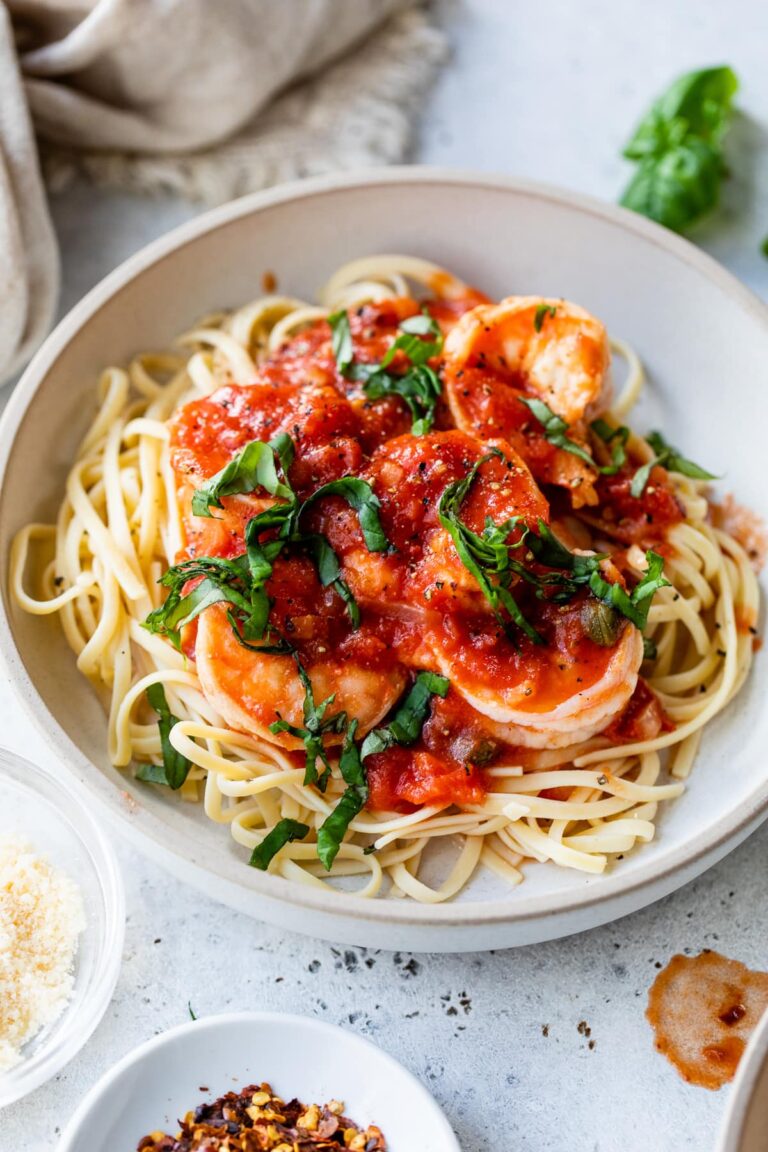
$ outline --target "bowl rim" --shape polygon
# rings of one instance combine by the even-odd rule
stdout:
[[[741,1152],[745,1126],[754,1097],[757,1084],[763,1071],[768,1063],[768,1009],[766,1009],[750,1039],[740,1061],[720,1130],[717,1148],[717,1152]]]
[[[77,1152],[81,1126],[90,1114],[98,1108],[106,1092],[128,1070],[143,1061],[146,1056],[194,1030],[198,1032],[215,1030],[249,1022],[255,1026],[274,1023],[290,1027],[298,1027],[322,1033],[331,1041],[340,1033],[363,1050],[363,1056],[380,1061],[388,1070],[406,1078],[431,1105],[435,1120],[443,1129],[436,1134],[446,1139],[445,1152],[461,1152],[458,1140],[442,1108],[418,1077],[386,1050],[356,1032],[315,1017],[276,1011],[245,1010],[214,1014],[187,1021],[150,1038],[131,1050],[97,1080],[80,1102],[59,1139],[55,1152]]]
[[[615,871],[594,884],[568,892],[567,903],[556,893],[432,905],[386,900],[370,900],[243,869],[243,882],[210,865],[205,867],[186,858],[183,838],[146,807],[128,812],[111,780],[89,780],[88,791],[143,852],[184,865],[186,877],[218,875],[226,885],[268,901],[335,917],[346,916],[360,922],[429,928],[476,927],[539,921],[565,911],[578,913],[607,902],[629,899],[648,887],[664,885],[664,894],[679,886],[735,845],[768,816],[768,775],[759,781],[738,810],[720,817],[693,845],[690,840],[670,850],[663,859],[640,863],[631,875]],[[492,190],[527,196],[585,214],[634,234],[692,268],[730,296],[768,332],[768,306],[710,256],[663,227],[629,210],[546,184],[503,175],[429,166],[399,166],[299,180],[248,195],[200,214],[140,249],[99,282],[55,327],[24,372],[0,420],[0,486],[4,480],[13,441],[36,390],[64,348],[101,309],[147,269],[166,260],[202,236],[277,205],[328,196],[342,190],[397,185],[449,185],[456,188]],[[64,769],[85,785],[95,766],[61,728],[44,703],[26,669],[13,640],[5,599],[0,596],[0,663],[28,715],[47,740],[57,748]]]
[[[115,852],[104,831],[89,809],[89,791],[69,774],[64,781],[52,770],[7,749],[0,749],[0,776],[5,776],[33,796],[40,795],[50,803],[55,802],[45,792],[39,793],[34,777],[44,779],[48,788],[66,800],[67,806],[76,809],[78,824],[69,821],[91,860],[103,892],[105,912],[103,919],[103,939],[96,969],[83,1005],[63,1026],[56,1020],[42,1046],[32,1057],[12,1067],[0,1077],[0,1107],[16,1102],[44,1084],[63,1069],[86,1044],[102,1019],[110,1003],[121,971],[126,921],[126,905],[123,878]],[[71,1010],[66,1004],[62,1016]],[[85,905],[86,920],[90,909]],[[39,850],[45,856],[45,847]]]

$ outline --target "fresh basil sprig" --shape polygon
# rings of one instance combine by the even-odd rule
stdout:
[[[141,764],[136,773],[138,779],[167,786],[173,790],[178,790],[185,782],[191,767],[191,761],[175,749],[170,740],[170,731],[180,721],[170,711],[162,683],[155,683],[146,689],[146,696],[150,705],[159,716],[158,724],[160,735],[163,761],[161,765],[151,764]]]
[[[630,494],[637,499],[643,494],[654,466],[659,465],[671,472],[676,472],[693,479],[710,480],[718,478],[681,455],[678,450],[667,443],[661,433],[655,431],[648,434],[646,438],[655,455],[635,472],[630,487]]]
[[[249,861],[250,865],[261,870],[266,870],[274,856],[287,844],[297,840],[303,840],[310,830],[308,825],[290,818],[282,818],[253,850]]]
[[[654,103],[624,150],[624,157],[637,162],[638,168],[620,200],[623,205],[677,231],[682,231],[717,205],[721,181],[726,172],[722,149],[723,141],[731,120],[733,99],[738,89],[738,79],[730,67],[721,66],[689,72],[678,78]]]
[[[439,326],[426,312],[408,318],[399,324],[400,332],[378,364],[366,364],[355,361],[348,313],[340,310],[327,318],[332,331],[332,346],[338,369],[345,378],[361,382],[366,396],[373,400],[389,395],[399,396],[407,404],[412,416],[412,434],[425,435],[432,427],[436,405],[442,391],[440,378],[426,362],[442,352],[443,339]],[[398,376],[386,371],[398,352],[402,352],[409,362],[408,371]]]

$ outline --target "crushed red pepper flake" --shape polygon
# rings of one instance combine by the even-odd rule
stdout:
[[[343,1103],[333,1100],[324,1105],[305,1105],[295,1098],[287,1102],[275,1094],[268,1083],[245,1087],[240,1093],[230,1092],[211,1103],[203,1103],[184,1117],[176,1137],[157,1131],[151,1133],[138,1142],[137,1152],[337,1152],[341,1148],[354,1152],[387,1152],[385,1139],[378,1126],[370,1125],[364,1130],[343,1114]]]

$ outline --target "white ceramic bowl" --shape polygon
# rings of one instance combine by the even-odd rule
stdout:
[[[315,1019],[277,1013],[250,1012],[215,1016],[192,1021],[155,1037],[128,1054],[96,1084],[74,1113],[62,1136],[56,1152],[133,1152],[141,1138],[155,1129],[176,1135],[178,1117],[205,1101],[265,1080],[286,1100],[294,1096],[306,1103],[342,1100],[346,1114],[360,1125],[378,1124],[387,1139],[388,1152],[459,1152],[459,1145],[444,1115],[427,1090],[393,1058],[360,1036]]]
[[[122,880],[114,853],[89,807],[89,794],[67,774],[59,779],[46,770],[8,752],[0,750],[0,833],[8,832],[30,842],[34,849],[77,883],[82,893],[86,923],[75,959],[73,995],[61,1016],[24,1046],[21,1063],[0,1074],[0,1107],[23,1097],[54,1076],[81,1049],[98,1025],[111,999],[121,966],[125,921],[125,906]]]
[[[766,1012],[754,1033],[740,1061],[717,1146],[717,1152],[764,1152],[768,1145],[768,1012]]]
[[[0,565],[5,572],[9,538],[28,518],[52,518],[78,441],[93,409],[93,385],[99,369],[143,349],[162,348],[201,314],[239,304],[260,293],[263,272],[276,272],[281,290],[311,298],[335,267],[358,255],[396,251],[431,258],[494,295],[528,293],[571,297],[604,319],[612,332],[633,342],[650,370],[651,386],[633,421],[640,428],[660,427],[691,456],[726,478],[725,488],[765,516],[768,492],[764,479],[768,311],[726,272],[691,245],[640,217],[572,195],[505,179],[414,169],[394,169],[361,176],[308,181],[234,202],[185,225],[124,263],[73,310],[39,352],[10,401],[0,434]],[[509,891],[493,876],[478,876],[455,903],[435,907],[383,899],[374,902],[298,884],[249,869],[225,829],[205,820],[200,810],[133,781],[108,765],[104,712],[80,676],[56,622],[25,616],[9,606],[4,588],[0,632],[1,655],[26,707],[71,771],[90,788],[95,810],[109,810],[137,841],[184,878],[237,908],[292,929],[351,943],[419,950],[468,950],[530,943],[589,928],[637,909],[677,888],[725,854],[764,818],[768,809],[767,658],[758,656],[751,679],[737,701],[707,730],[687,794],[659,812],[657,838],[599,878],[550,866],[529,866],[524,885]]]

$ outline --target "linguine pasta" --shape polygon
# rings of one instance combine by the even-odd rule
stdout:
[[[161,684],[173,723],[166,735],[170,747],[189,767],[179,791],[185,800],[202,804],[207,819],[228,827],[236,843],[253,852],[282,821],[294,821],[310,829],[304,837],[286,841],[268,862],[270,870],[301,883],[326,886],[349,876],[358,895],[386,893],[432,904],[455,896],[479,868],[488,868],[512,885],[520,883],[528,859],[600,874],[612,860],[653,837],[659,804],[681,795],[705,726],[734,698],[750,669],[759,590],[747,556],[737,541],[712,523],[705,480],[656,465],[646,486],[663,485],[680,513],[663,531],[664,586],[657,587],[643,628],[648,653],[637,688],[594,730],[571,726],[577,739],[547,739],[544,709],[540,736],[495,740],[491,757],[472,769],[483,790],[380,810],[360,806],[348,824],[329,873],[318,856],[317,834],[349,786],[339,771],[339,742],[325,741],[332,770],[325,791],[306,780],[303,752],[298,745],[228,721],[214,692],[205,691],[193,644],[175,648],[166,635],[146,629],[147,616],[164,604],[163,574],[189,552],[190,526],[189,491],[174,461],[174,421],[186,405],[202,402],[224,386],[259,387],[264,371],[308,332],[327,332],[326,317],[384,307],[389,300],[436,301],[445,332],[485,301],[452,276],[423,260],[379,256],[349,263],[330,279],[317,306],[286,296],[265,296],[231,314],[211,315],[179,339],[176,353],[139,355],[125,368],[107,368],[98,383],[98,410],[73,463],[55,525],[31,524],[19,532],[12,549],[11,582],[16,603],[28,613],[58,616],[80,672],[109,697],[108,752],[117,768],[162,763],[168,751],[146,692]],[[612,537],[604,504],[573,501],[556,522],[571,530],[573,551],[610,553],[627,588],[637,586],[649,572],[648,550],[642,542]],[[610,433],[627,417],[643,386],[643,370],[633,350],[617,340],[612,347],[628,367],[625,389],[605,415]],[[423,878],[430,847],[447,840],[455,849],[453,865],[435,886]],[[567,308],[557,302],[536,307],[536,332],[545,342]],[[638,469],[655,455],[650,444],[627,433],[625,469]],[[589,468],[569,449],[555,448],[546,467]],[[437,436],[457,426],[459,406],[436,410]],[[587,430],[582,450],[607,461],[613,441],[600,442]],[[566,498],[557,476],[541,486],[561,506]],[[622,720],[634,710],[657,721],[654,730]],[[619,636],[634,644],[636,625],[621,619]],[[565,439],[575,444],[579,420],[566,422]],[[445,338],[455,359],[459,342],[453,332]],[[242,660],[270,660],[242,648]],[[466,594],[481,599],[469,575]],[[342,570],[354,592],[356,584],[343,561]],[[401,416],[405,404],[389,399]],[[635,683],[639,656],[628,679]]]

